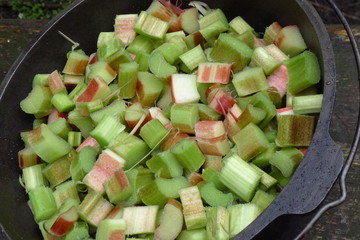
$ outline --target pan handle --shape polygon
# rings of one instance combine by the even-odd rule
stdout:
[[[312,219],[302,231],[295,239],[297,240],[304,236],[306,232],[310,230],[314,224],[322,215],[325,212],[329,209],[335,207],[339,205],[345,201],[347,195],[346,186],[346,182],[345,182],[347,174],[351,165],[354,160],[359,144],[360,134],[360,120],[358,115],[358,120],[354,137],[351,148],[350,147],[350,152],[344,165],[341,171],[340,179],[340,183],[341,195],[338,199],[329,203],[325,205],[320,208]],[[328,4],[333,8],[335,12],[345,29],[350,40],[351,47],[352,47],[355,58],[357,68],[358,80],[360,83],[360,53],[353,33],[346,19],[343,15],[340,10],[335,3],[331,0],[327,0]],[[358,111],[360,113],[360,107]]]

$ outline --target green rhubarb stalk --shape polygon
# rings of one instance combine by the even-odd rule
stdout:
[[[277,184],[277,180],[271,176],[263,170],[255,165],[256,164],[251,163],[250,164],[261,176],[260,184],[259,187],[265,191]]]
[[[137,20],[134,26],[134,30],[138,33],[147,37],[155,39],[164,39],[166,33],[170,26],[171,25],[167,22],[160,20],[160,19],[153,16],[144,11],[141,11]]]
[[[52,94],[49,88],[40,86],[35,86],[26,98],[21,101],[20,104],[21,109],[26,113],[30,114],[43,115],[43,116],[47,115],[50,111],[52,106],[51,103]]]
[[[178,128],[180,131],[194,134],[195,132],[195,125],[199,120],[199,110],[197,106],[196,105],[188,104],[175,104],[171,107],[170,118],[172,124],[175,129]]]
[[[64,156],[69,153],[72,149],[71,145],[64,140],[53,133],[47,125],[41,124],[40,126],[30,132],[28,136],[29,143],[32,148],[37,155],[41,157],[41,159],[48,163],[54,162],[56,160]]]
[[[186,52],[179,56],[179,57],[181,60],[190,71],[192,71],[197,68],[199,64],[207,61],[206,57],[200,45],[199,45],[195,47]]]
[[[125,233],[127,234],[125,235],[140,234],[144,234],[153,233],[156,227],[156,221],[158,213],[159,207],[157,206],[136,206],[134,207],[128,207],[124,208],[123,218],[126,222],[127,224]]]
[[[94,130],[90,132],[90,135],[97,140],[98,143],[103,147],[108,146],[111,141],[125,129],[125,125],[124,125],[116,118],[112,116],[108,115],[104,117],[103,118],[95,128]]]
[[[230,217],[229,213],[227,209],[223,207],[209,207],[211,208],[206,208],[207,222],[206,229],[208,237],[209,240],[229,240],[230,218]]]
[[[154,173],[156,177],[166,178],[170,178],[179,177],[183,175],[183,169],[182,165],[178,162],[175,156],[169,151],[164,151],[160,153],[151,158],[151,159],[147,160],[146,164],[150,170]]]
[[[275,196],[266,192],[262,190],[258,190],[255,194],[254,197],[251,202],[252,203],[256,204],[262,210],[260,211],[264,211],[271,203],[275,198]]]
[[[120,90],[119,96],[126,99],[134,97],[136,93],[137,76],[138,74],[139,65],[135,62],[130,62],[132,63],[123,63],[119,65],[118,81],[118,85]]]
[[[59,159],[52,163],[47,165],[43,170],[43,174],[49,182],[52,187],[64,182],[71,177],[70,168],[71,162],[76,158],[76,154],[74,150],[73,152],[72,152],[66,156]]]
[[[184,188],[179,191],[181,202],[183,206],[183,213],[187,230],[190,230],[202,228],[206,226],[206,213],[201,199],[200,192],[197,186],[191,186],[193,187]]]
[[[95,240],[103,240],[120,239],[124,239],[125,237],[125,231],[127,224],[125,220],[123,219],[106,219],[102,221],[101,222],[97,229],[96,236]]]
[[[237,154],[233,154],[228,158],[226,159],[225,164],[220,173],[220,181],[227,187],[236,194],[242,199],[249,203],[254,195],[255,191],[259,184],[261,179],[261,175],[252,167],[246,162],[240,158]],[[236,181],[233,180],[236,179]]]
[[[158,119],[153,119],[145,124],[141,129],[139,134],[151,149],[153,149],[160,144],[169,133],[169,132],[164,126]]]
[[[272,165],[279,169],[284,177],[289,177],[293,174],[297,167],[300,163],[303,157],[303,155],[301,151],[296,148],[283,148],[282,150],[278,151],[271,157],[269,161],[271,165]]]
[[[242,71],[234,75],[233,80],[233,84],[236,90],[236,91],[240,97],[249,95],[260,91],[265,89],[269,87],[266,78],[262,69],[263,68],[257,67],[253,67],[255,68],[250,68]]]
[[[46,179],[43,175],[42,172],[43,168],[44,170],[45,164],[38,164],[36,165],[30,166],[22,169],[23,176],[22,177],[23,182],[25,186],[26,191],[28,192],[38,187],[45,186],[49,185],[48,184]]]
[[[303,115],[307,114],[320,113],[322,107],[323,95],[324,94],[319,94],[315,95],[299,96],[294,96],[292,100],[292,104],[294,113]]]
[[[230,217],[230,237],[234,237],[235,236],[244,229],[253,221],[260,215],[261,211],[260,206],[259,208],[256,204],[250,203],[246,203],[248,204],[240,204],[234,205],[228,208],[229,213]]]
[[[51,217],[57,210],[57,208],[55,200],[51,189],[47,187],[43,186],[39,186],[29,192],[29,196],[31,208],[35,218],[36,222],[39,222],[47,219]]]
[[[203,165],[205,161],[205,157],[194,140],[187,139],[183,139],[177,144],[171,148],[171,152],[175,155],[176,158],[185,169],[191,172],[196,171]]]
[[[213,182],[209,182],[199,186],[201,196],[204,201],[205,202],[209,205],[213,207],[226,207],[232,204],[233,200],[234,200],[233,197],[232,193],[226,193],[226,194],[216,188],[214,183]]]
[[[103,116],[110,115],[116,117],[121,123],[125,123],[125,110],[127,109],[126,102],[123,100],[119,99],[112,102],[112,103],[101,109],[97,111],[90,113],[90,116],[93,121],[97,124],[105,117]]]
[[[80,200],[78,192],[76,187],[76,183],[72,180],[65,182],[56,186],[53,195],[55,199],[56,204],[58,208],[68,199],[73,199],[79,204],[80,204]]]

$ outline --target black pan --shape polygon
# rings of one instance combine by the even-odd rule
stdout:
[[[31,129],[33,118],[20,110],[19,103],[30,91],[33,76],[38,73],[49,73],[56,69],[62,69],[65,63],[65,53],[71,49],[71,44],[57,33],[61,31],[76,41],[80,43],[80,48],[89,54],[95,51],[98,33],[102,31],[112,31],[115,14],[136,13],[147,8],[151,1],[137,0],[122,1],[118,0],[78,0],[65,11],[48,23],[41,33],[18,58],[3,81],[0,90],[0,130],[0,146],[0,224],[9,239],[41,239],[40,234],[27,203],[27,197],[24,191],[19,185],[18,178],[21,172],[17,163],[17,152],[24,147],[19,136],[19,131]],[[232,0],[212,1],[205,1],[213,8],[221,8],[230,20],[239,14],[259,32],[274,21],[279,21],[282,25],[297,24],[301,31],[308,46],[319,58],[322,70],[322,89],[324,93],[323,109],[320,114],[313,140],[308,152],[289,183],[274,202],[248,227],[234,239],[288,239],[295,236],[308,220],[304,214],[312,211],[321,203],[337,178],[343,164],[343,157],[339,147],[334,143],[329,134],[329,128],[335,96],[335,62],[331,44],[323,23],[313,7],[306,0],[276,0],[272,1],[254,0]],[[183,1],[183,6],[187,6],[188,1]]]

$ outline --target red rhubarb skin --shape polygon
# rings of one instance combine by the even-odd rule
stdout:
[[[89,137],[85,139],[82,143],[76,150],[78,152],[80,152],[81,149],[87,146],[93,147],[96,150],[98,150],[100,146],[98,142],[95,140],[97,139],[95,139],[90,136]]]
[[[224,133],[225,135],[225,129],[224,125],[222,121],[201,121],[195,124],[195,133],[196,137],[201,138],[215,138],[223,135]]]
[[[77,98],[77,102],[91,102],[94,98],[96,94],[99,89],[99,83],[94,79],[92,79],[84,92]]]
[[[76,222],[76,220],[74,221],[69,221],[62,217],[59,217],[52,226],[50,230],[51,230],[51,232],[58,236],[62,236],[68,232],[73,226]]]
[[[125,231],[123,230],[115,230],[113,231],[112,231],[108,237],[108,240],[125,240]]]
[[[91,54],[89,60],[88,65],[94,64],[95,63],[99,60],[98,57],[97,53],[93,53],[92,56]]]
[[[57,70],[56,70],[50,74],[48,78],[48,83],[50,90],[53,93],[51,94],[55,94],[57,93],[63,89],[65,89],[65,86]]]
[[[208,106],[214,110],[221,114],[226,115],[229,110],[230,109],[231,109],[236,102],[236,100],[228,93],[226,93],[222,90],[218,90],[214,97],[211,101]]]
[[[286,94],[287,90],[288,82],[288,71],[286,66],[284,65],[282,65],[274,71],[267,79],[269,85],[276,88],[280,94],[281,98],[282,97]]]
[[[169,135],[164,141],[161,145],[162,150],[165,151],[176,145],[181,139],[185,138],[189,138],[189,136],[188,134],[174,131],[169,134]]]

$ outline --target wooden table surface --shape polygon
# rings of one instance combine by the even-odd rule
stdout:
[[[356,77],[354,58],[345,32],[340,25],[328,25],[327,28],[333,43],[337,66],[337,94],[332,124],[332,130],[331,134],[336,142],[341,146],[346,157],[352,142],[353,135],[357,121],[357,112],[359,101],[358,83]],[[348,174],[347,181],[348,196],[346,201],[341,205],[325,213],[304,238],[305,239],[360,239],[360,161],[358,153],[354,162]],[[38,20],[0,20],[0,80],[2,80],[13,63],[22,50],[31,39],[34,38],[46,21]],[[337,183],[331,191],[325,201],[330,201],[339,197],[339,188]],[[360,26],[352,26],[359,45],[360,43]]]

